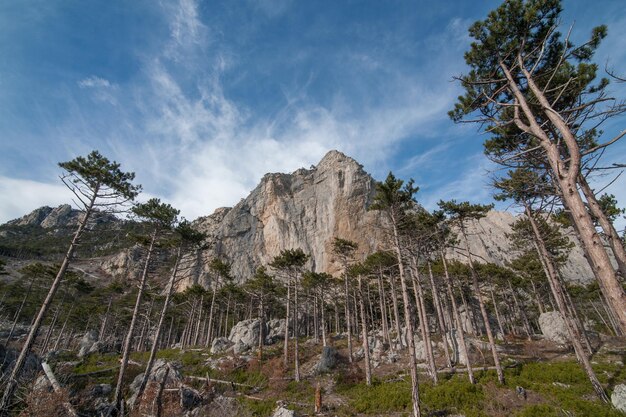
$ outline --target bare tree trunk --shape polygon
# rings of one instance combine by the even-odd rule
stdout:
[[[53,347],[53,350],[57,350],[61,339],[64,333],[65,329],[70,317],[74,307],[74,305],[73,304],[68,313],[60,331],[55,343]]]
[[[344,261],[344,283],[345,305],[345,322],[347,331],[348,347],[348,358],[350,363],[354,362],[353,361],[352,346],[352,333],[351,326],[350,301],[348,285],[348,276],[347,265]]]
[[[589,185],[586,179],[583,175],[580,175],[579,180],[579,184],[584,194],[591,212],[598,221],[603,230],[617,262],[618,266],[618,270],[623,279],[626,279],[626,251],[624,248],[623,243],[613,225],[601,208],[596,198],[595,194]]]
[[[475,380],[472,367],[471,366],[471,362],[465,338],[465,331],[462,324],[456,301],[454,295],[451,279],[450,279],[447,267],[447,263],[444,250],[441,250],[441,257],[444,268],[444,273],[448,294],[451,301],[453,314],[457,330],[456,334],[458,334],[460,344],[461,352],[465,357],[466,361],[466,367],[470,383],[475,384]],[[455,334],[451,334],[451,338],[457,338]]]
[[[289,282],[287,282],[287,300],[286,307],[285,326],[284,349],[283,347],[284,353],[283,361],[285,367],[288,367],[289,350],[288,346],[289,342],[290,312],[290,292],[291,288],[290,287]]]
[[[523,322],[525,330],[529,339],[531,338],[532,334],[532,328],[530,327],[530,323],[526,314],[518,300],[515,289],[514,289],[510,280],[506,280],[508,281],[509,290],[511,291],[517,311],[519,312]]]
[[[152,346],[150,351],[150,355],[147,363],[141,383],[137,391],[136,400],[140,402],[142,397],[143,392],[147,384],[156,356],[163,326],[173,292],[176,276],[178,269],[182,250],[179,245],[177,252],[175,263],[169,280],[166,292],[166,297],[162,308],[160,314]],[[172,328],[170,323],[170,336]],[[135,405],[131,403],[131,408]]]
[[[538,293],[536,287],[534,280],[530,279],[532,280],[530,280],[537,306],[540,314],[543,314],[545,310],[544,309],[543,304],[541,301]]]
[[[294,378],[296,382],[300,382],[299,357],[299,345],[298,341],[299,335],[299,321],[298,312],[299,314],[298,305],[298,277],[295,277],[294,282],[294,316],[293,320],[294,324],[293,326],[294,338],[294,368]]]
[[[505,382],[503,371],[500,363],[499,356],[496,350],[496,346],[488,316],[480,291],[477,274],[474,267],[473,262],[469,248],[469,244],[465,228],[461,221],[461,230],[464,238],[466,249],[466,253],[468,258],[473,284],[475,295],[479,304],[481,313],[484,323],[491,351],[499,381],[503,385]]]
[[[427,315],[425,307],[423,290],[419,278],[417,268],[417,262],[414,256],[411,254],[411,267],[409,271],[411,276],[416,307],[419,319],[421,333],[424,345],[425,353],[430,375],[434,383],[438,384],[438,376],[433,354]],[[413,351],[413,355],[416,356],[417,351]]]
[[[405,277],[404,268],[397,228],[397,223],[394,214],[391,212],[391,220],[393,231],[393,237],[394,247],[398,264],[403,301],[405,325],[407,330],[407,335],[409,351],[409,364],[411,379],[411,383],[412,413],[413,417],[421,417],[421,413],[419,401],[419,388],[417,364],[415,354],[415,346],[413,325],[410,318],[409,303],[409,297]],[[398,339],[401,339],[401,334],[398,332]]]
[[[552,261],[542,236],[531,212],[530,208],[526,205],[525,210],[534,234],[534,241],[539,255],[543,261],[542,263],[546,270],[551,289],[560,312],[566,324],[571,341],[577,354],[577,356],[591,383],[596,393],[601,400],[608,404],[609,400],[602,386],[598,380],[580,341],[581,338],[577,326],[573,323],[571,318],[567,311],[567,308],[561,285],[557,277],[557,270]]]
[[[23,308],[29,296],[33,286],[35,278],[33,277],[30,281],[29,286],[16,313],[15,314],[13,322],[5,343],[5,346],[8,346],[18,322]],[[3,296],[7,294],[5,293]]]
[[[326,327],[324,298],[323,291],[320,295],[320,302],[321,320],[321,324],[322,342],[324,347],[327,346]]]
[[[393,274],[391,274],[390,277],[391,291],[393,310],[394,313],[396,336],[401,349],[404,347],[402,341],[400,325],[399,310],[397,299],[397,294],[396,287],[395,278]]]
[[[391,342],[389,334],[389,327],[387,317],[386,300],[384,288],[382,278],[382,272],[379,268],[379,272],[377,275],[377,279],[379,294],[379,300],[381,316],[382,328],[383,334],[383,338],[391,347]]]
[[[108,317],[112,302],[112,295],[109,299],[108,305],[105,313],[99,333],[98,338],[98,340],[102,340],[104,337],[105,332],[108,324]]]
[[[498,324],[498,327],[503,338],[505,336],[505,332],[503,327],[501,318],[493,290],[494,289],[490,289],[490,293],[493,305],[494,305],[494,310],[496,315],[496,319]]]
[[[371,385],[372,383],[371,367],[369,347],[368,333],[364,302],[363,298],[364,296],[362,285],[362,277],[359,273],[358,280],[359,304],[360,310],[362,330],[363,337],[362,338],[362,345],[364,352],[365,367],[366,385]]]
[[[447,367],[451,368],[452,366],[448,345],[447,338],[445,337],[446,333],[445,322],[443,314],[437,286],[436,287],[434,277],[433,275],[430,261],[427,262],[428,267],[431,289],[433,296],[433,302],[437,315],[437,320],[442,338],[442,342],[444,349],[444,353]]]
[[[120,410],[122,405],[122,391],[124,378],[130,354],[132,340],[140,309],[148,274],[149,266],[153,252],[158,231],[155,229],[152,234],[150,243],[145,261],[135,305],[129,328],[125,340],[123,348],[120,369],[116,386],[113,403],[115,409]]]
[[[81,220],[59,270],[39,311],[32,325],[11,373],[6,381],[5,389],[0,404],[0,413],[8,413],[11,400],[18,383],[18,379],[22,371],[26,358],[29,353],[36,338],[45,315],[50,306],[71,261],[76,247],[84,231],[89,217],[92,213],[99,187],[96,187],[95,191],[87,206],[83,217]]]

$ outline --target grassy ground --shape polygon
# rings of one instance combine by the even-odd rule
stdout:
[[[220,394],[235,397],[245,411],[254,416],[270,416],[278,401],[305,414],[312,415],[316,388],[320,387],[324,405],[324,415],[341,416],[407,416],[411,408],[410,385],[406,364],[403,360],[374,369],[374,384],[365,386],[361,360],[350,364],[344,358],[334,372],[323,375],[313,375],[308,371],[317,360],[322,347],[310,343],[302,346],[300,359],[304,376],[301,382],[294,382],[291,362],[285,368],[282,358],[282,344],[265,348],[263,360],[259,362],[256,357],[245,359],[210,354],[204,349],[184,350],[173,349],[160,351],[158,357],[180,363],[182,376],[207,377],[248,385],[244,387],[218,383],[207,384],[201,380],[187,380],[187,383],[210,395]],[[439,383],[434,385],[426,373],[420,373],[420,396],[422,410],[429,416],[462,415],[466,417],[498,417],[502,416],[535,417],[619,417],[623,415],[598,400],[586,376],[570,353],[562,352],[557,357],[552,349],[549,358],[519,360],[505,370],[506,385],[499,385],[495,371],[476,371],[477,385],[470,384],[465,373],[441,373]],[[97,383],[114,383],[117,377],[119,358],[116,354],[93,354],[68,368],[60,364],[73,358],[63,356],[57,360],[57,367],[75,396]],[[604,349],[593,357],[593,365],[599,379],[609,393],[617,383],[626,383],[625,354],[622,346]],[[131,365],[126,384],[141,372],[148,357],[148,353],[134,353],[130,359],[142,365]],[[344,340],[337,343],[340,352],[345,353]],[[523,387],[526,395],[518,395],[516,387]]]

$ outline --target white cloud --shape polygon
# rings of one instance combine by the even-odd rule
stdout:
[[[71,204],[73,195],[63,184],[46,183],[22,179],[17,179],[0,176],[0,195],[3,196],[0,200],[0,224],[4,223],[10,220],[18,218],[30,212],[35,209],[45,205],[52,206],[57,206],[63,204]]]
[[[79,88],[108,88],[112,86],[109,80],[93,75],[78,81]]]

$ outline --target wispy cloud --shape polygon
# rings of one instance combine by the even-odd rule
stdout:
[[[80,88],[108,88],[112,86],[109,80],[93,75],[92,76],[82,79],[77,83]]]

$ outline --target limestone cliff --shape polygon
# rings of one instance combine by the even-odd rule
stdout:
[[[221,255],[232,263],[233,275],[239,280],[244,280],[252,275],[258,266],[267,265],[281,250],[300,248],[311,255],[308,267],[318,271],[336,272],[338,267],[331,253],[331,247],[334,236],[358,242],[360,255],[379,250],[383,241],[379,213],[366,211],[375,193],[375,182],[356,161],[337,151],[331,151],[315,166],[308,169],[300,169],[290,174],[273,173],[265,175],[258,186],[248,196],[231,209],[218,209],[213,215],[198,219],[194,224],[201,230],[212,236],[213,248],[207,256]],[[186,286],[197,283],[205,286],[210,278],[204,266],[200,275],[192,275],[181,285]]]
[[[330,151],[317,166],[306,169],[302,168],[290,174],[273,173],[265,175],[258,186],[248,196],[232,208],[220,208],[212,215],[197,219],[193,224],[212,237],[212,249],[199,260],[197,266],[181,284],[181,288],[194,284],[209,285],[211,277],[205,262],[212,256],[221,256],[232,263],[234,277],[239,281],[247,280],[258,266],[266,265],[283,249],[301,248],[312,257],[308,267],[318,271],[336,273],[340,268],[332,254],[331,247],[334,236],[352,240],[359,244],[359,259],[377,250],[389,248],[382,225],[384,220],[378,212],[367,210],[375,193],[375,181],[355,160],[337,151]],[[480,261],[504,265],[517,256],[506,236],[516,216],[507,212],[490,211],[487,216],[469,227],[470,248]],[[562,272],[566,280],[582,283],[588,282],[594,278],[578,244],[573,250]],[[451,257],[464,261],[465,257],[461,250],[451,251]]]

